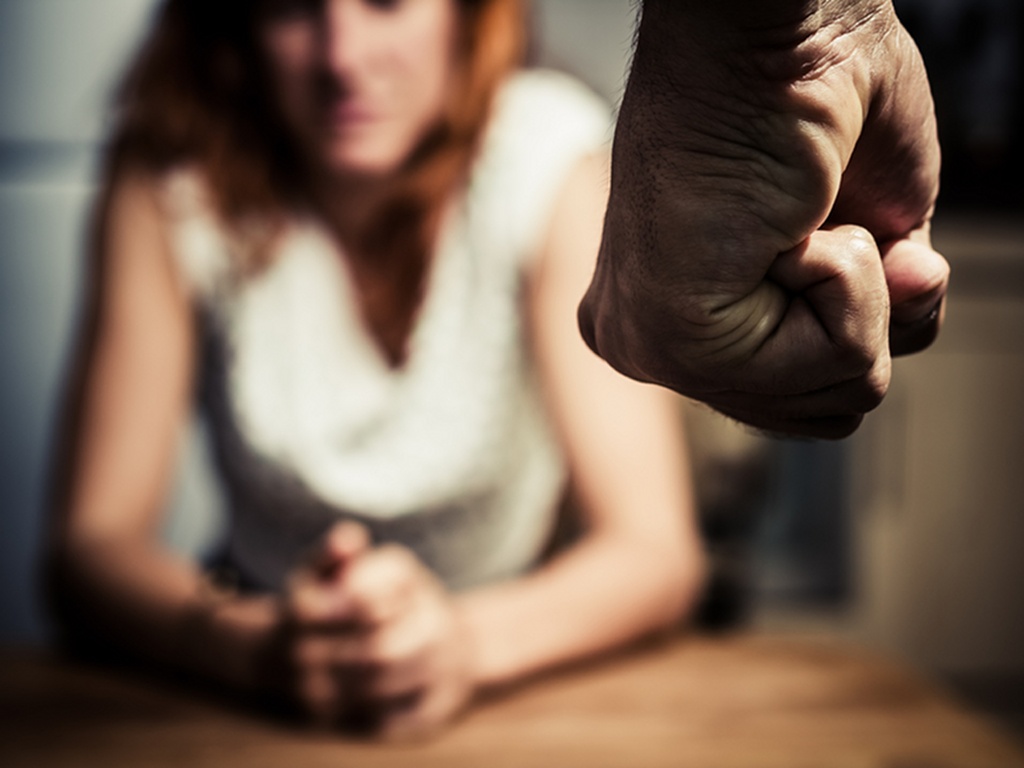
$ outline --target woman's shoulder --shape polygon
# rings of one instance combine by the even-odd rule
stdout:
[[[559,194],[571,172],[585,158],[606,151],[611,135],[613,123],[610,107],[591,90],[570,76],[550,70],[525,70],[512,75],[498,93],[482,151],[475,169],[470,198],[476,218],[490,243],[503,243],[510,263],[520,265],[531,260],[537,252]]]
[[[544,68],[525,68],[517,70],[507,77],[500,90],[499,98],[518,98],[535,100],[551,100],[556,102],[568,100],[578,107],[582,106],[607,112],[608,104],[588,86],[578,79],[569,74],[559,70]]]
[[[210,296],[216,285],[222,283],[231,270],[230,241],[220,221],[207,175],[195,165],[178,165],[165,170],[127,169],[116,176],[111,185],[113,195],[145,196],[156,218],[173,265],[193,298],[200,299]]]
[[[604,100],[580,81],[562,72],[546,69],[529,69],[518,71],[509,77],[497,94],[490,132],[496,140],[517,140],[522,144],[542,145],[557,142],[585,142],[600,144],[610,139],[613,122],[610,106]]]
[[[186,221],[196,219],[213,220],[216,208],[213,193],[206,172],[200,167],[189,164],[175,166],[152,176],[150,183],[163,211],[169,226],[177,226]]]

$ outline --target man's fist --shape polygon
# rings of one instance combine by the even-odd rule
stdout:
[[[634,64],[622,105],[613,153],[612,188],[597,271],[580,308],[580,328],[591,347],[621,372],[638,379],[665,385],[751,425],[782,433],[826,437],[844,437],[882,400],[889,383],[891,356],[927,347],[938,331],[948,276],[948,264],[929,246],[929,223],[938,189],[939,154],[930,92],[920,56],[886,0],[718,0],[649,0],[645,3]]]

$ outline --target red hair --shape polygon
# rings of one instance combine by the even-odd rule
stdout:
[[[116,178],[123,170],[140,170],[156,175],[187,164],[201,170],[223,224],[243,245],[244,269],[257,270],[270,256],[274,239],[305,194],[296,171],[302,164],[268,97],[264,66],[255,42],[259,0],[166,0],[115,97],[115,123],[108,151],[107,179]],[[456,64],[458,81],[442,120],[424,137],[401,171],[393,193],[375,212],[355,246],[385,277],[386,292],[366,308],[368,321],[396,360],[413,320],[444,205],[465,178],[486,125],[494,95],[505,76],[521,62],[525,47],[524,11],[520,0],[458,0],[461,17]]]

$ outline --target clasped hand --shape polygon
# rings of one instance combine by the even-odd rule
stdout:
[[[427,734],[461,711],[474,690],[469,669],[470,657],[467,635],[443,586],[409,550],[395,545],[372,547],[365,529],[348,521],[331,528],[311,561],[291,574],[285,598],[285,643],[291,690],[302,708],[319,724],[367,730],[386,738],[408,738]]]

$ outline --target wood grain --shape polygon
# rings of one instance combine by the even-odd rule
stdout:
[[[396,746],[361,742],[339,735],[313,732],[233,708],[193,692],[51,658],[9,654],[0,657],[0,764],[8,768],[209,766],[213,768],[292,766],[315,768],[331,766],[444,768],[545,766],[571,768],[692,766],[707,768],[1024,768],[1024,753],[1005,735],[911,671],[890,661],[829,641],[763,636],[741,636],[725,639],[683,638],[546,678],[482,703],[438,738],[422,744]]]

